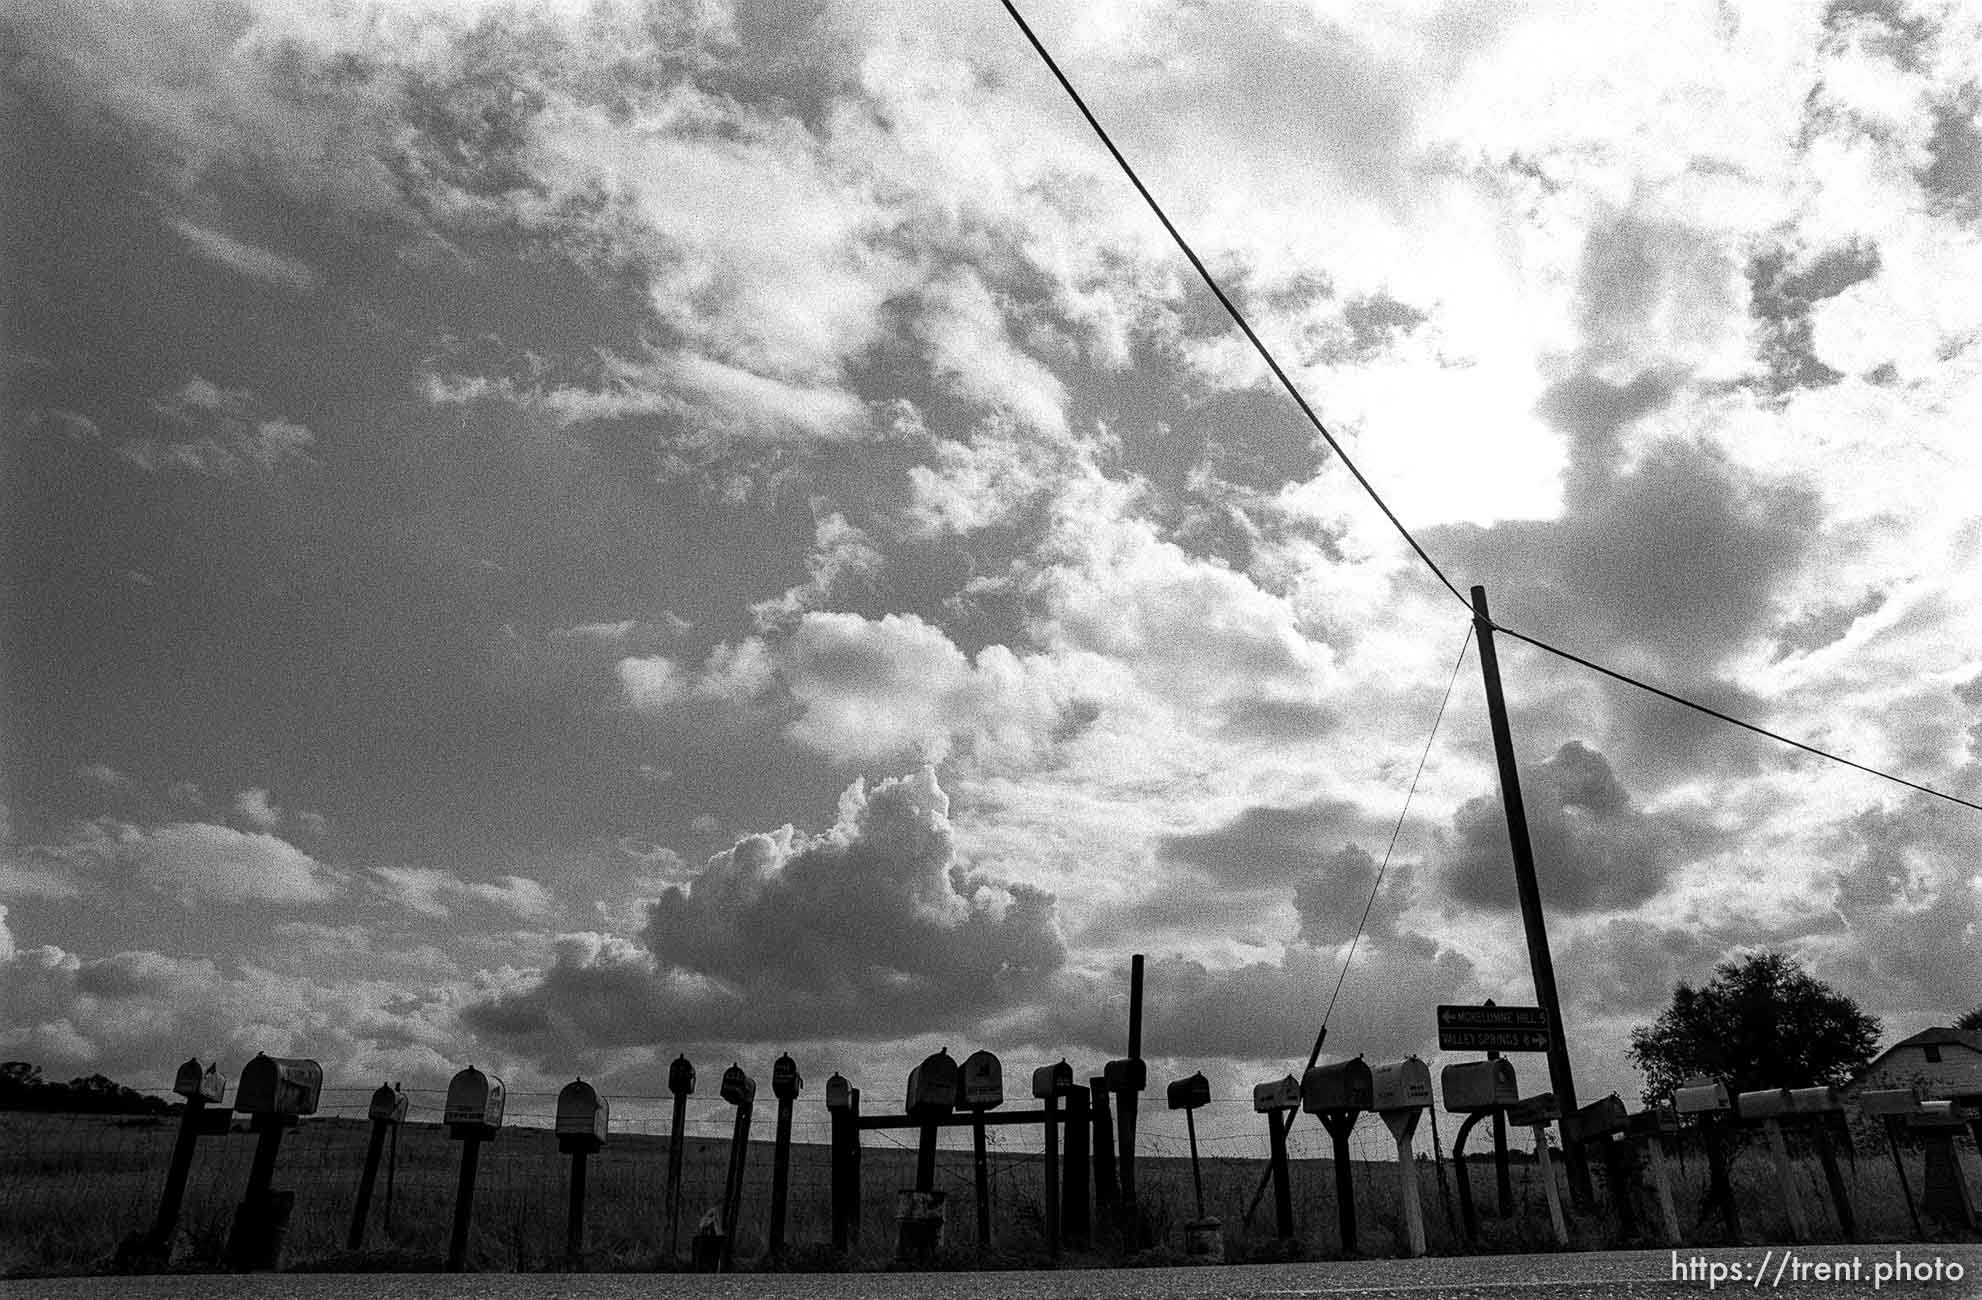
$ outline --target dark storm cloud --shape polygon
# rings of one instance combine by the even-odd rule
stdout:
[[[1547,908],[1571,913],[1631,908],[1660,893],[1673,871],[1700,847],[1704,831],[1686,817],[1669,813],[1648,813],[1637,808],[1601,753],[1573,740],[1540,764],[1523,767],[1522,786],[1541,897]],[[1445,852],[1444,878],[1449,896],[1459,902],[1496,911],[1510,911],[1518,906],[1504,810],[1496,793],[1471,798],[1454,814],[1452,839]]]
[[[1255,888],[1283,887],[1308,880],[1344,842],[1373,832],[1373,821],[1353,803],[1325,798],[1297,807],[1251,806],[1220,828],[1194,834],[1167,836],[1158,842],[1157,853],[1165,860],[1197,869],[1211,882],[1222,887]]]
[[[1780,247],[1758,253],[1750,262],[1751,309],[1763,332],[1762,355],[1770,369],[1772,388],[1778,393],[1801,387],[1820,387],[1837,381],[1842,376],[1816,357],[1812,306],[1878,274],[1880,260],[1876,244],[1854,242],[1826,250],[1813,258],[1799,260],[1791,249]]]
[[[1982,111],[1982,84],[1971,82],[1951,97],[1933,105],[1934,130],[1928,142],[1929,161],[1917,177],[1930,196],[1952,214],[1971,222],[1982,214],[1982,125],[1977,125]]]
[[[835,828],[814,839],[783,832],[750,836],[717,858],[686,888],[670,888],[654,903],[641,944],[581,937],[565,940],[555,965],[530,987],[476,1004],[463,1013],[470,1027],[533,1052],[650,1041],[654,1023],[665,1023],[685,1039],[757,1040],[825,1035],[877,1039],[962,1027],[1036,996],[1066,960],[1050,894],[1021,885],[1007,885],[972,874],[954,860],[945,797],[928,768],[918,775],[846,792]]]

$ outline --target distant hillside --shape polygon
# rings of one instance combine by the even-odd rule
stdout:
[[[0,1064],[0,1110],[105,1114],[165,1114],[173,1109],[172,1104],[122,1085],[99,1073],[61,1083],[44,1080],[40,1067],[26,1062],[11,1061]]]

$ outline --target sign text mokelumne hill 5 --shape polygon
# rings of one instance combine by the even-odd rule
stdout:
[[[1438,1005],[1437,1010],[1440,1051],[1546,1051],[1551,1043],[1547,1013],[1538,1007],[1483,1005]]]

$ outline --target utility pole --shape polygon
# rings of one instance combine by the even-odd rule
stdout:
[[[1471,595],[1488,707],[1519,898],[1537,999],[1549,1019],[1550,1044],[1547,1053],[1552,1086],[1564,1115],[1574,1114],[1577,1104],[1560,1005],[1535,870],[1535,865],[1493,638],[1493,629],[1484,586],[1474,585]],[[1572,1196],[1579,1208],[1586,1208],[1594,1200],[1587,1160],[1579,1143],[1565,1150]]]

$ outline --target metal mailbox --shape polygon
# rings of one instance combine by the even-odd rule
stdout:
[[[1836,1088],[1825,1086],[1759,1090],[1740,1094],[1737,1107],[1740,1117],[1746,1121],[1793,1118],[1831,1113],[1842,1110],[1842,1103]]]
[[[921,1111],[948,1112],[956,1108],[960,1080],[957,1064],[944,1048],[927,1058],[910,1072],[907,1083],[906,1110],[911,1113]]]
[[[1422,1060],[1412,1056],[1403,1061],[1372,1067],[1372,1108],[1380,1112],[1429,1108],[1434,1103],[1429,1070]]]
[[[1561,1113],[1557,1096],[1551,1091],[1520,1100],[1508,1109],[1507,1122],[1518,1127],[1535,1127],[1561,1119]]]
[[[1842,1111],[1843,1105],[1839,1090],[1831,1086],[1815,1086],[1788,1089],[1788,1103],[1791,1110],[1798,1114],[1824,1114]]]
[[[725,1070],[720,1083],[719,1094],[722,1100],[738,1108],[753,1103],[756,1089],[755,1081],[735,1062]]]
[[[368,1107],[368,1118],[375,1121],[381,1120],[393,1123],[403,1123],[408,1113],[409,1097],[403,1091],[382,1083],[371,1096]]]
[[[1862,1111],[1867,1117],[1901,1116],[1920,1113],[1924,1099],[1919,1088],[1869,1090],[1860,1094],[1859,1100]]]
[[[1676,1109],[1669,1104],[1659,1104],[1628,1115],[1628,1133],[1635,1137],[1673,1134],[1679,1132],[1680,1122]]]
[[[1922,1101],[1919,1112],[1908,1118],[1908,1129],[1958,1128],[1968,1124],[1975,1117],[1967,1108],[1949,1099]]]
[[[486,1074],[471,1066],[457,1073],[449,1082],[445,1098],[443,1122],[450,1126],[476,1126],[490,1130],[500,1128],[503,1119],[506,1095],[503,1083],[498,1077]]]
[[[829,1111],[851,1110],[853,1103],[851,1083],[836,1071],[827,1081],[825,1087],[825,1101]]]
[[[1169,1109],[1194,1110],[1208,1104],[1210,1100],[1209,1080],[1200,1071],[1186,1078],[1174,1081],[1167,1085],[1167,1100]]]
[[[697,1079],[696,1072],[692,1064],[685,1055],[680,1055],[670,1064],[668,1076],[668,1087],[671,1094],[677,1096],[685,1096],[694,1095]]]
[[[223,1099],[227,1079],[217,1071],[217,1065],[202,1066],[196,1058],[187,1061],[178,1068],[173,1087],[175,1093],[189,1099],[197,1099],[210,1103],[218,1103]]]
[[[1303,1110],[1315,1114],[1336,1111],[1358,1111],[1372,1108],[1374,1097],[1374,1083],[1371,1068],[1360,1058],[1309,1069],[1303,1076],[1301,1085]]]
[[[1732,1110],[1730,1095],[1723,1081],[1707,1076],[1695,1076],[1687,1079],[1675,1091],[1673,1101],[1676,1111],[1681,1115],[1723,1112]]]
[[[1457,1063],[1445,1066],[1441,1072],[1440,1082],[1446,1110],[1450,1113],[1468,1114],[1498,1110],[1512,1105],[1520,1100],[1513,1063],[1505,1058]]]
[[[1253,1101],[1255,1112],[1262,1113],[1283,1111],[1297,1109],[1301,1103],[1301,1088],[1299,1082],[1290,1075],[1282,1079],[1267,1082],[1256,1085],[1253,1091]]]
[[[574,1139],[593,1146],[602,1145],[607,1136],[609,1123],[609,1103],[590,1085],[579,1079],[561,1088],[556,1101],[554,1131],[562,1148]]]
[[[323,1076],[321,1067],[316,1061],[302,1058],[273,1058],[258,1053],[243,1069],[236,1091],[235,1112],[240,1113],[300,1116],[314,1114],[320,1098]]]
[[[961,1069],[962,1105],[970,1110],[988,1110],[1001,1106],[1004,1100],[1001,1060],[989,1050],[979,1050],[964,1059]]]
[[[780,1100],[794,1100],[802,1090],[803,1082],[795,1061],[786,1053],[779,1056],[774,1063],[771,1077],[773,1096]]]
[[[1596,1140],[1627,1131],[1629,1119],[1625,1106],[1615,1093],[1580,1108],[1563,1119],[1561,1126],[1564,1143],[1573,1144]]]
[[[1110,1060],[1105,1064],[1103,1073],[1105,1085],[1109,1092],[1118,1095],[1129,1092],[1141,1093],[1147,1086],[1147,1063],[1139,1058]]]
[[[1069,1095],[1074,1087],[1073,1071],[1068,1063],[1063,1059],[1057,1063],[1039,1067],[1033,1072],[1032,1091],[1035,1098],[1041,1100]]]

